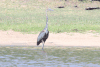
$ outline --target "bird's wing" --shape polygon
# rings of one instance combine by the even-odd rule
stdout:
[[[49,35],[49,30],[47,33],[47,39]]]
[[[37,41],[40,41],[43,37],[44,39],[45,33],[44,31],[43,31],[41,31],[37,39]]]

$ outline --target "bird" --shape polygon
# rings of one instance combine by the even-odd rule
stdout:
[[[37,47],[41,42],[43,44],[42,49],[44,48],[44,44],[48,38],[49,37],[48,24],[48,18],[47,11],[49,10],[54,11],[50,9],[47,9],[46,12],[46,25],[44,29],[42,30],[38,36],[37,41]]]

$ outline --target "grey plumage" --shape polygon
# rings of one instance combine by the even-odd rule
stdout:
[[[48,26],[48,21],[47,10],[46,11],[46,24],[45,28],[41,31],[37,39],[37,45],[39,45],[42,41],[43,45],[42,50],[44,46],[44,44],[49,35]]]

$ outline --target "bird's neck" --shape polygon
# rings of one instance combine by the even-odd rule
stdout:
[[[46,26],[48,29],[48,18],[46,21]]]
[[[46,12],[46,24],[48,24],[48,20],[47,9]]]
[[[44,27],[48,29],[48,20],[47,9],[46,12],[46,27]]]
[[[48,23],[46,23],[46,27],[44,27],[48,29]]]

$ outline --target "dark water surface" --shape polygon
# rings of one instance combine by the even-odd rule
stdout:
[[[100,67],[100,47],[96,48],[98,47],[45,47],[44,51],[40,48],[42,47],[0,47],[0,67]]]

